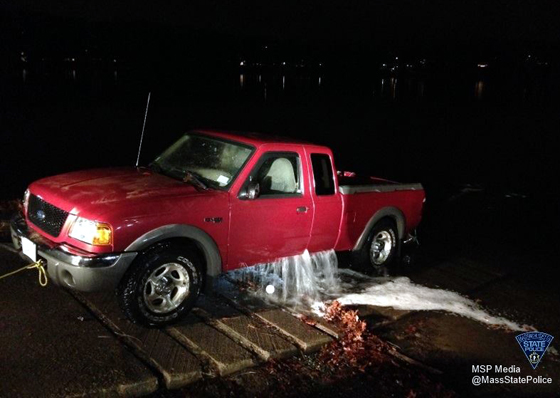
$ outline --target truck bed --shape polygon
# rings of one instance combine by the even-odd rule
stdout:
[[[421,217],[424,197],[425,193],[420,183],[405,184],[372,177],[339,176],[339,191],[342,195],[343,204],[344,208],[339,240],[337,244],[337,250],[351,250],[355,248],[355,244],[363,239],[362,234],[367,230],[366,226],[370,221],[372,216],[382,209],[393,209],[391,214],[399,213],[402,217],[402,224],[398,225],[402,238],[419,224]]]

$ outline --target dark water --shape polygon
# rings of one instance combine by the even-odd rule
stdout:
[[[137,73],[135,68],[46,70],[26,69],[14,71],[2,76],[0,119],[1,175],[0,198],[19,197],[29,182],[41,177],[77,169],[134,164],[148,90],[152,95],[142,161],[146,163],[185,131],[195,127],[258,131],[300,138],[330,146],[334,150],[339,168],[405,181],[421,181],[430,189],[466,183],[479,184],[504,191],[550,193],[559,145],[560,120],[558,76],[554,73],[483,73],[476,71],[422,75],[389,76],[377,72],[343,73],[327,69],[301,73],[290,71],[285,74],[253,71],[240,73],[236,68],[179,70],[170,66],[156,71]]]
[[[419,234],[423,249],[430,254],[428,258],[460,255],[478,261],[495,260],[523,276],[528,270],[538,276],[539,289],[546,283],[556,286],[559,275],[557,264],[560,209],[557,172],[560,129],[560,89],[558,75],[482,74],[476,72],[423,76],[384,76],[378,73],[338,73],[327,70],[322,73],[241,73],[233,68],[228,71],[204,70],[180,72],[171,68],[153,73],[136,73],[131,69],[53,72],[46,75],[38,71],[3,76],[0,94],[0,199],[20,197],[28,184],[38,178],[72,170],[95,167],[135,165],[148,90],[152,94],[141,163],[147,163],[185,131],[194,128],[213,128],[271,133],[300,138],[330,146],[335,152],[338,168],[405,181],[417,181],[424,184],[428,198]]]

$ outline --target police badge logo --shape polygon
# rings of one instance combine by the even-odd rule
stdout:
[[[554,337],[549,334],[541,332],[527,332],[516,336],[516,339],[527,358],[533,369],[536,369]]]

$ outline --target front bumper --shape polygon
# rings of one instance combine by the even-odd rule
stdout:
[[[37,246],[37,255],[45,262],[49,279],[58,285],[86,292],[109,290],[116,288],[122,277],[136,256],[136,252],[116,253],[98,255],[82,251],[52,242],[30,229],[22,215],[17,215],[10,224],[12,243],[17,250],[21,250],[21,236],[34,242]]]

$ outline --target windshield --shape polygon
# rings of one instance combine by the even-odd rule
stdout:
[[[240,171],[252,152],[252,147],[203,135],[187,133],[161,154],[151,165],[158,171],[171,177],[183,180],[189,173],[208,185],[214,188],[228,187]]]

